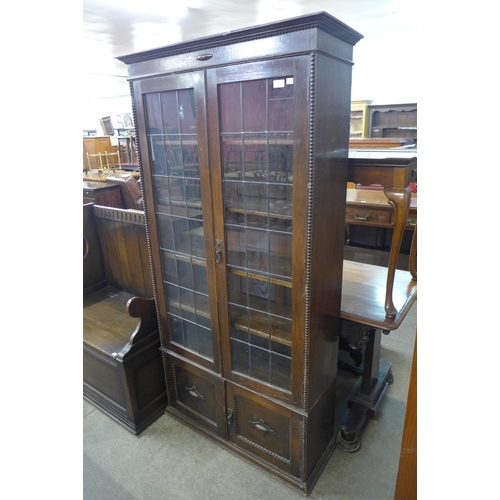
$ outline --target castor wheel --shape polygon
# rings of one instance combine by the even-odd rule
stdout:
[[[358,451],[361,445],[361,444],[358,438],[356,438],[352,441],[347,441],[342,438],[342,431],[340,431],[337,437],[337,444],[341,450],[347,453],[353,453]]]
[[[387,380],[387,382],[389,385],[393,383],[394,381],[394,377],[392,373],[392,372],[388,375]]]

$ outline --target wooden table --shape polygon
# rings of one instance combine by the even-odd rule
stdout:
[[[363,185],[380,184],[384,187],[384,193],[394,212],[392,225],[394,229],[391,246],[388,266],[385,305],[386,315],[390,318],[394,318],[398,312],[394,304],[393,297],[394,281],[397,261],[405,228],[407,224],[410,204],[412,198],[409,183],[417,181],[417,159],[415,151],[390,150],[370,151],[349,151],[348,166],[348,181]],[[410,273],[416,281],[416,236],[417,232],[416,225],[410,255]]]
[[[359,190],[358,194],[350,190],[351,206],[353,202],[363,206],[371,202],[374,206],[383,207],[384,203],[381,197],[383,193],[394,213],[390,223],[394,229],[388,268],[344,260],[341,309],[341,340],[345,340],[351,355],[356,361],[355,369],[361,372],[361,379],[349,399],[348,405],[349,409],[342,422],[337,442],[340,448],[347,452],[356,452],[359,448],[359,435],[367,417],[374,416],[393,378],[391,361],[380,358],[382,333],[387,333],[398,328],[417,297],[417,287],[415,262],[416,256],[416,225],[410,256],[410,271],[396,270],[396,264],[412,198],[409,183],[415,181],[417,161],[414,151],[406,156],[402,151],[353,152],[349,151],[348,181],[365,185],[380,184],[384,187],[384,192]],[[389,224],[387,220],[378,223]],[[373,203],[376,199],[380,204]]]
[[[368,190],[362,189],[352,189],[348,188],[346,192],[346,223],[351,224],[387,228],[393,228],[394,211],[387,197],[383,191]],[[405,226],[405,230],[413,230],[417,224],[417,194],[412,192],[408,216]]]

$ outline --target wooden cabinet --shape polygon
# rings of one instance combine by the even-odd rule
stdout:
[[[147,223],[169,397],[169,412],[235,452],[308,493],[335,446],[334,415],[345,220],[352,47],[362,36],[324,12],[277,23],[245,29],[118,58],[127,64],[132,88],[143,177]]]
[[[417,103],[410,104],[373,105],[369,107],[370,111],[370,138],[407,138],[417,140]]]
[[[89,169],[89,161],[90,163],[90,169],[97,169],[101,168],[99,157],[93,155],[108,153],[117,153],[117,146],[113,146],[109,136],[102,137],[83,137],[83,170]],[[109,163],[113,165],[117,163],[117,156],[115,155],[109,157]],[[106,164],[106,159],[103,157],[103,164]],[[87,159],[87,153],[90,155]]]
[[[360,139],[369,137],[369,128],[370,120],[369,105],[373,102],[370,100],[364,100],[362,101],[352,101],[351,104],[350,127],[350,138],[356,139]]]

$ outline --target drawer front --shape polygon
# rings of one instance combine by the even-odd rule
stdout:
[[[368,207],[348,207],[346,210],[346,223],[369,224],[376,226],[390,226],[392,222],[392,210],[383,210],[371,209]]]
[[[170,394],[170,404],[185,416],[211,431],[221,435],[225,435],[223,411],[220,415],[216,411],[223,408],[222,381],[217,375],[206,370],[170,355],[164,354],[167,358],[168,376],[167,386],[171,389]]]
[[[416,227],[417,223],[417,214],[415,213],[410,212],[408,215],[406,223],[406,228],[412,229]]]
[[[300,458],[299,445],[295,450],[291,443],[299,443],[301,417],[287,408],[256,394],[227,382],[226,390],[228,413],[228,429],[230,441],[237,446],[249,452],[289,473],[298,476]]]

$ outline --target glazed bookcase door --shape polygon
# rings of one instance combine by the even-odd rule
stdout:
[[[219,278],[226,294],[220,308],[224,334],[224,374],[227,378],[270,394],[289,398],[293,390],[293,363],[301,364],[299,353],[293,342],[295,322],[294,311],[295,279],[300,280],[293,263],[295,251],[301,252],[301,218],[294,219],[294,202],[302,198],[304,189],[296,190],[297,171],[304,167],[303,149],[296,149],[296,126],[307,114],[307,85],[297,85],[297,72],[304,61],[298,58],[273,63],[245,65],[209,71],[209,103],[218,100],[218,124],[211,129],[212,138],[217,137],[214,164],[220,165],[218,182],[222,185],[220,207],[223,216],[216,224],[217,239],[224,254]]]
[[[214,287],[211,271],[213,267],[213,251],[209,249],[211,238],[211,200],[209,187],[205,123],[205,98],[203,73],[195,73],[151,79],[136,83],[135,95],[141,97],[137,103],[138,127],[142,142],[144,182],[147,203],[146,212],[149,221],[153,264],[161,323],[162,345],[169,350],[214,370],[218,365],[217,342],[216,337],[217,313],[211,310],[211,291]]]

